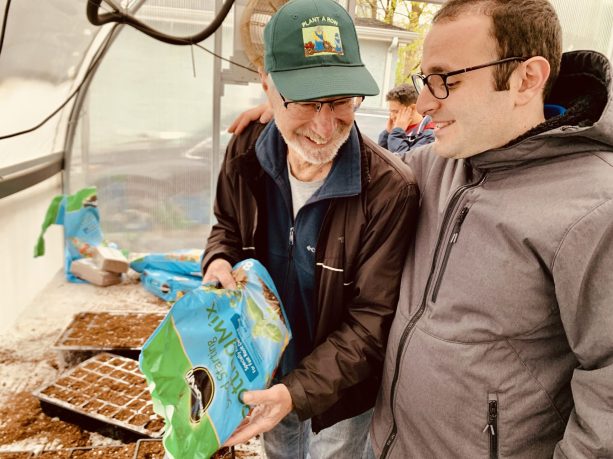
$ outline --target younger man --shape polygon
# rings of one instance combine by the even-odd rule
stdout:
[[[402,274],[400,299],[389,337],[381,392],[373,416],[371,438],[376,457],[387,459],[422,458],[613,458],[613,106],[611,65],[603,55],[589,51],[561,52],[561,24],[548,0],[448,0],[438,12],[425,39],[420,73],[412,78],[419,89],[418,110],[436,122],[435,141],[405,158],[417,177],[421,197],[416,238]],[[566,107],[566,113],[545,119],[544,102]]]

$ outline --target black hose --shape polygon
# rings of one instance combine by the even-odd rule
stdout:
[[[204,30],[193,36],[177,37],[165,34],[154,29],[134,18],[118,11],[108,12],[110,13],[99,14],[100,6],[103,0],[90,0],[87,4],[86,12],[88,20],[94,25],[100,26],[112,22],[116,22],[126,24],[131,26],[153,38],[166,43],[174,45],[188,45],[198,43],[206,39],[215,32],[225,19],[234,3],[234,0],[226,0],[221,9],[213,20]]]
[[[11,0],[7,0],[3,21],[2,28],[0,35],[0,54],[1,54],[3,46],[4,39],[6,31],[8,17],[10,4],[11,4]]]

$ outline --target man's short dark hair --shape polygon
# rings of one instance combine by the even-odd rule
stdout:
[[[405,83],[395,87],[389,91],[386,95],[386,101],[396,101],[405,106],[409,106],[417,102],[418,95],[414,87],[411,85]]]
[[[556,12],[548,0],[449,0],[434,16],[433,23],[457,19],[468,12],[484,14],[491,17],[493,26],[491,32],[497,43],[498,58],[543,56],[549,63],[552,70],[544,89],[544,98],[548,95],[559,72],[562,51],[561,34],[561,27]],[[496,66],[494,73],[496,91],[509,90],[509,77],[519,64],[517,61]]]

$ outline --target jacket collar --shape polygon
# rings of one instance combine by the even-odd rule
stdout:
[[[355,124],[351,130],[348,140],[343,144],[333,162],[332,167],[322,186],[309,201],[356,195],[361,192],[361,145]],[[257,140],[255,147],[255,154],[263,170],[276,180],[284,179],[287,168],[287,145],[273,120],[266,127]]]

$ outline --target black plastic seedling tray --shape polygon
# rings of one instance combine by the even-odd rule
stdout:
[[[106,435],[126,441],[134,441],[139,438],[148,437],[161,437],[163,430],[163,420],[153,410],[150,396],[144,376],[139,371],[137,362],[132,359],[108,353],[99,353],[64,373],[52,383],[37,390],[33,393],[41,402],[41,406],[47,414],[60,417],[90,430],[98,431]]]

